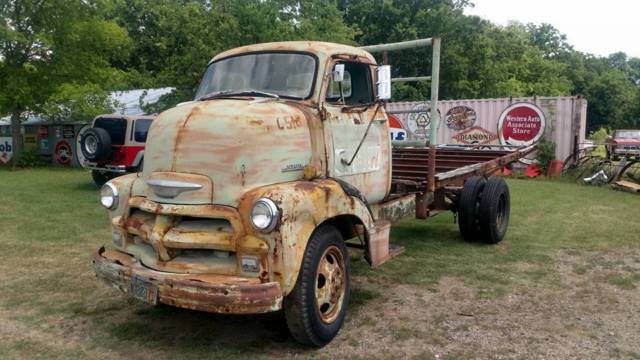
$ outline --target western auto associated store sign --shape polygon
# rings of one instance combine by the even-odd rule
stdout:
[[[544,132],[546,124],[545,116],[540,108],[530,103],[515,103],[506,108],[502,113],[499,119],[498,126],[498,134],[500,139],[500,143],[504,145],[521,146],[528,146],[538,141],[542,136]]]

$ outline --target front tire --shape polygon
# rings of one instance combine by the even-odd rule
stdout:
[[[293,290],[284,300],[284,311],[288,327],[291,334],[298,342],[317,347],[321,347],[329,343],[337,334],[343,324],[349,298],[350,288],[349,259],[347,250],[343,239],[339,231],[334,226],[321,225],[312,235],[307,245],[301,267],[296,284]]]

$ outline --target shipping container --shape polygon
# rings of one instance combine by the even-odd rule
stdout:
[[[79,150],[80,133],[91,125],[86,124],[76,123],[57,124],[43,123],[30,123],[21,125],[22,142],[24,151],[38,154],[44,162],[60,166],[75,166],[79,167],[82,160],[82,155]],[[9,161],[12,156],[12,137],[9,125],[0,125],[0,165]]]
[[[444,100],[438,102],[438,111],[440,115],[440,123],[437,140],[439,144],[465,144],[508,145],[519,146],[531,144],[545,138],[556,144],[556,158],[561,160],[565,158],[585,142],[587,100],[579,96],[569,97],[533,97],[459,100]],[[387,110],[392,116],[389,123],[393,127],[390,135],[393,140],[428,140],[431,123],[429,113],[429,102],[393,102],[387,104]]]

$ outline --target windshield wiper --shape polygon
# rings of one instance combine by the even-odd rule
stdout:
[[[198,101],[207,100],[228,95],[233,91],[229,90],[225,90],[227,91],[216,91],[202,96],[195,100]]]
[[[271,93],[258,90],[245,90],[247,91],[242,91],[232,92],[231,95],[238,95],[259,96],[263,96],[278,99],[281,97],[279,95]]]
[[[271,93],[258,90],[251,90],[237,91],[227,90],[225,91],[219,91],[208,94],[198,98],[198,101],[207,100],[219,97],[234,96],[262,96],[269,97],[277,99],[281,99],[279,95]]]

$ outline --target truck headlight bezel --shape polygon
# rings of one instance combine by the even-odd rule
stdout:
[[[254,204],[251,211],[250,220],[252,225],[255,229],[265,233],[274,230],[278,223],[280,216],[280,211],[276,205],[271,199],[265,198],[259,198]]]
[[[100,191],[100,202],[106,209],[110,210],[114,210],[118,205],[118,197],[119,197],[117,189],[111,182],[106,182],[102,187]]]

